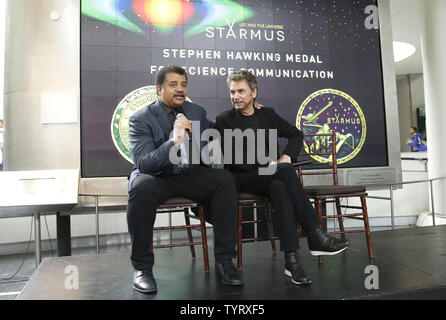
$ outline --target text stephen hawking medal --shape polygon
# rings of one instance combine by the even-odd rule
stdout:
[[[148,105],[157,99],[156,86],[146,86],[135,90],[126,95],[119,103],[113,115],[111,123],[111,135],[115,146],[121,155],[129,162],[133,163],[130,151],[129,130],[129,120],[132,114],[138,110]]]
[[[301,105],[297,114],[296,127],[301,130],[304,134],[330,133],[332,129],[336,131],[337,151],[338,164],[346,163],[351,160],[359,153],[363,146],[366,138],[366,121],[363,113],[358,103],[349,95],[341,91],[333,89],[324,89],[315,92],[309,95]],[[315,155],[311,157],[322,163],[328,163],[328,156],[324,157]],[[304,146],[308,151],[310,147],[314,148],[316,146],[307,146],[304,142]]]

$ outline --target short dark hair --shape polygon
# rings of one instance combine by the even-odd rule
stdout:
[[[157,87],[162,86],[165,80],[167,74],[172,72],[180,75],[184,75],[186,78],[186,82],[187,80],[187,73],[185,69],[177,65],[170,65],[164,67],[157,72],[155,76],[155,83]]]
[[[246,70],[238,70],[240,71],[235,71],[230,74],[227,79],[227,83],[228,87],[232,81],[241,81],[246,80],[248,84],[252,91],[256,88],[258,88],[258,83],[256,77],[250,72]]]
[[[415,132],[419,132],[418,131],[417,127],[411,127],[411,130],[412,128]]]

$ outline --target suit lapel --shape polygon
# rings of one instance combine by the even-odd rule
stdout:
[[[190,111],[188,107],[186,102],[185,102],[182,107],[183,112],[186,118],[190,120],[194,119],[191,116]]]
[[[171,126],[167,117],[164,111],[159,103],[159,100],[158,100],[152,104],[151,109],[152,113],[153,113],[164,132],[168,140],[170,133],[172,130]]]

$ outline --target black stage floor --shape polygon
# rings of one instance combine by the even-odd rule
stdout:
[[[158,283],[158,293],[154,296],[141,294],[133,290],[131,284],[133,270],[127,253],[46,258],[36,270],[17,299],[22,300],[48,299],[89,300],[220,300],[293,300],[326,299],[332,300],[345,299],[446,299],[446,226],[415,228],[373,232],[372,237],[376,257],[369,261],[363,234],[352,234],[349,238],[352,242],[348,250],[336,256],[325,258],[323,264],[319,265],[315,257],[310,256],[305,239],[301,240],[300,254],[306,268],[312,279],[312,284],[308,286],[293,285],[283,273],[283,256],[280,252],[273,258],[269,242],[244,243],[244,267],[242,273],[245,284],[241,287],[227,287],[217,282],[213,268],[213,259],[210,259],[210,273],[204,273],[201,248],[197,247],[197,258],[193,261],[188,247],[169,249],[156,249],[154,273]],[[78,288],[70,288],[74,282],[70,282],[76,274],[68,266],[75,266],[78,271]],[[364,271],[369,264],[378,267],[371,274]],[[366,289],[366,283],[378,285],[377,289]],[[212,258],[213,251],[211,247],[209,253]],[[374,276],[374,283],[369,280]]]

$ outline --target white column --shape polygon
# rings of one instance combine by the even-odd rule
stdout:
[[[6,1],[1,0],[0,3],[0,119],[4,119],[4,71],[5,51],[5,31],[6,23],[5,25],[6,17]]]
[[[446,27],[446,0],[424,0],[424,13],[422,9],[422,26],[421,28],[424,82],[426,107],[426,128],[428,148],[428,162],[429,178],[446,177],[446,60],[445,56],[446,52],[446,37],[445,33]],[[435,213],[446,214],[446,180],[442,180],[434,182],[434,199]]]

